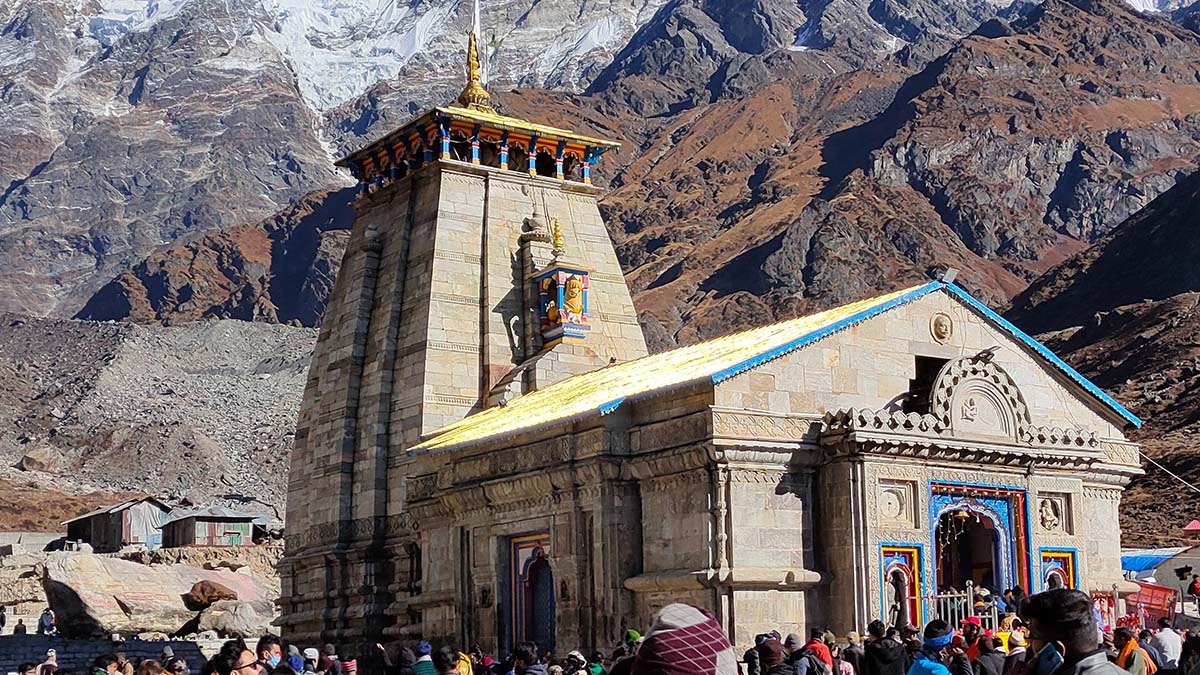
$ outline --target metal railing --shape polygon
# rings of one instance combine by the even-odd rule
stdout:
[[[919,596],[918,601],[927,615],[924,620],[941,619],[953,627],[957,627],[969,616],[979,616],[983,629],[995,631],[999,628],[1000,618],[999,612],[995,604],[990,602],[977,609],[974,602],[976,589],[973,583],[968,582],[964,591],[950,591]],[[889,610],[889,619],[894,623],[900,609],[894,604]],[[914,620],[909,616],[909,622]]]

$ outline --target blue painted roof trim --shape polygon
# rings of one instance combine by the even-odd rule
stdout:
[[[712,382],[716,384],[775,359],[897,307],[909,303],[943,287],[942,282],[930,282],[889,301],[869,308],[781,345],[712,375]]]
[[[606,415],[611,413],[618,409],[621,404],[627,399],[623,396],[602,405],[598,409],[601,415]]]
[[[1069,378],[1114,411],[1129,423],[1140,428],[1143,421],[1132,413],[1099,387],[1091,382],[1042,344],[962,289],[952,284],[944,284],[937,282],[956,298],[973,309],[979,312],[1052,364]]]

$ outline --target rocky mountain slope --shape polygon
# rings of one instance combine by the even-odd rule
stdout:
[[[661,348],[851,299],[921,279],[935,263],[959,266],[970,289],[1000,305],[1037,275],[1090,243],[1176,181],[1200,157],[1200,119],[1193,112],[1200,101],[1200,37],[1163,17],[1137,14],[1115,0],[1051,0],[1010,22],[994,19],[922,68],[916,42],[864,68],[836,39],[826,48],[797,49],[792,30],[809,19],[791,3],[745,0],[730,4],[680,0],[663,6],[580,96],[525,90],[498,93],[506,111],[620,139],[626,146],[598,172],[611,187],[602,204],[653,346]],[[335,147],[349,147],[385,132],[406,116],[404,82],[390,81],[325,117],[356,121],[350,126],[333,125]],[[132,298],[97,298],[83,316],[122,316],[123,307],[139,304]],[[153,260],[131,271],[149,289],[161,265]],[[246,317],[254,312],[213,303],[210,315]],[[949,35],[918,31],[930,45]],[[267,305],[288,303],[267,289]]]
[[[234,321],[197,322],[171,328],[36,318],[0,314],[0,443],[0,481],[33,486],[49,492],[135,491],[209,504],[217,495],[238,494],[257,499],[241,507],[270,514],[283,506],[287,458],[315,334],[313,330]]]
[[[1014,299],[1007,317],[1030,330],[1041,331],[1050,346],[1063,354],[1085,374],[1117,396],[1147,422],[1136,438],[1145,445],[1145,453],[1168,470],[1147,464],[1147,476],[1133,484],[1123,505],[1123,527],[1135,541],[1148,545],[1168,545],[1180,536],[1179,528],[1197,515],[1186,509],[1163,508],[1164,504],[1192,491],[1166,472],[1177,474],[1192,484],[1200,483],[1200,466],[1193,449],[1200,429],[1200,282],[1194,262],[1200,242],[1200,217],[1194,206],[1200,198],[1200,172],[1196,172],[1162,195],[1094,245],[1050,270]]]
[[[79,318],[97,320],[127,319],[137,322],[168,321],[172,322],[212,318],[226,318],[317,327],[341,263],[353,218],[350,202],[354,188],[313,193],[266,220],[195,236],[158,251],[101,288],[78,313]]]
[[[333,169],[327,128],[353,136],[373,118],[353,109],[325,114],[377,81],[404,82],[404,96],[388,114],[403,116],[445,97],[459,85],[470,3],[442,0],[405,4],[390,0],[17,0],[0,6],[0,198],[0,310],[67,316],[74,314],[98,288],[163,245],[189,235],[257,221],[317,190],[335,189],[351,182]],[[497,80],[568,89],[585,85],[663,1],[648,0],[629,3],[552,0],[529,6],[519,2],[491,3],[484,23]]]

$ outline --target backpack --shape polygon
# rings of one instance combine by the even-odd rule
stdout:
[[[806,648],[801,651],[801,658],[807,662],[808,666],[807,671],[809,675],[833,675],[832,670],[829,665],[819,658],[811,649]]]

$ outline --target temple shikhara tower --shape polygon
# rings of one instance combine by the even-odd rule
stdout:
[[[767,630],[861,630],[872,618],[919,624],[946,609],[938,594],[979,586],[1036,590],[1058,584],[1111,594],[1120,581],[1118,505],[1125,484],[1140,472],[1138,448],[1123,433],[1139,420],[1052,353],[946,278],[815,314],[649,356],[627,287],[597,206],[591,171],[617,143],[498,114],[480,80],[472,36],[468,85],[454,104],[433,109],[340,162],[360,180],[357,218],[312,361],[291,464],[282,596],[282,631],[296,643],[335,642],[351,650],[379,642],[422,638],[503,653],[527,639],[548,650],[611,649],[626,628],[646,629],[656,609],[679,600],[712,610],[738,645]]]

